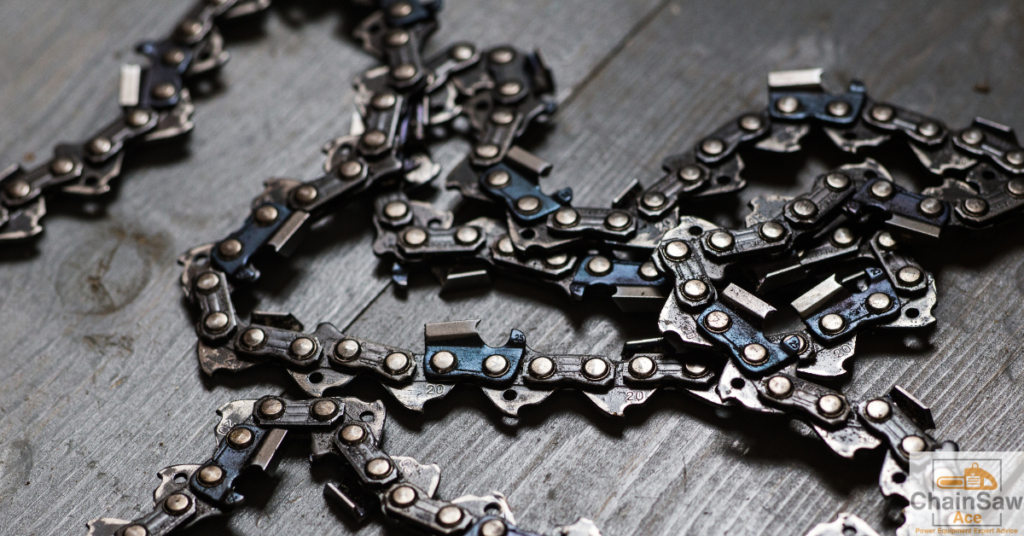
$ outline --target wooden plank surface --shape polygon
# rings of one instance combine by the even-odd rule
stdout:
[[[193,331],[177,285],[175,258],[183,249],[214,239],[238,224],[261,180],[272,176],[313,177],[321,162],[320,143],[347,131],[353,75],[374,62],[354,47],[333,3],[307,0],[273,8],[257,31],[231,32],[233,59],[196,109],[197,129],[185,149],[153,151],[130,161],[126,177],[108,201],[83,211],[74,203],[54,203],[39,245],[0,253],[0,336],[6,351],[0,361],[0,534],[84,534],[84,521],[103,515],[129,518],[149,507],[155,471],[168,464],[198,462],[210,454],[215,407],[230,400],[292,390],[284,373],[263,369],[231,378],[203,378],[196,367]],[[552,130],[532,147],[556,168],[545,189],[572,186],[581,205],[603,205],[634,176],[649,184],[665,156],[679,151],[743,110],[762,107],[768,70],[824,66],[835,89],[852,76],[866,81],[870,95],[962,125],[977,115],[1024,127],[1023,7],[1011,1],[705,2],[453,1],[444,9],[436,45],[462,40],[540,48],[556,73],[563,107]],[[475,391],[467,387],[419,416],[391,404],[386,449],[442,465],[441,496],[504,491],[523,526],[543,531],[583,515],[597,520],[607,536],[635,534],[796,534],[848,510],[883,528],[877,455],[851,462],[835,459],[819,441],[789,429],[785,421],[708,408],[677,393],[661,393],[620,420],[605,417],[578,394],[558,395],[511,424]],[[939,275],[938,329],[916,336],[861,339],[853,377],[843,386],[853,398],[884,392],[894,383],[905,385],[935,409],[939,437],[957,439],[966,450],[1024,449],[1021,337],[1024,324],[1024,226],[1018,223],[974,237],[952,237],[917,257]],[[353,206],[316,232],[292,260],[268,271],[247,307],[292,311],[309,325],[327,320],[367,338],[420,350],[423,322],[480,317],[485,340],[496,342],[517,326],[534,348],[617,355],[624,340],[654,334],[654,317],[622,314],[605,304],[575,304],[519,283],[500,282],[490,289],[441,296],[432,281],[419,277],[404,296],[391,289],[370,250],[369,210]],[[135,0],[77,2],[73,10],[59,0],[5,0],[0,6],[0,142],[5,163],[30,155],[43,160],[55,141],[80,139],[115,115],[116,71],[135,41],[160,34],[188,4]],[[195,534],[398,534],[377,524],[355,528],[325,504],[320,492],[331,468],[308,469],[304,445],[294,444],[235,516],[196,527]],[[714,205],[736,213],[719,221],[734,224],[746,200],[762,192],[796,192],[837,157],[833,154],[760,171],[739,202]],[[466,146],[450,142],[435,152],[446,169],[459,160]],[[897,182],[922,188],[910,169],[897,171]],[[366,399],[384,396],[381,389],[362,385],[354,392]]]

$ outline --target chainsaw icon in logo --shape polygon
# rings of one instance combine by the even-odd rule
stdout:
[[[964,469],[964,476],[939,476],[936,480],[936,485],[942,489],[960,489],[972,491],[985,490],[994,490],[998,488],[998,484],[994,476],[978,466],[978,463],[973,463],[971,467]]]

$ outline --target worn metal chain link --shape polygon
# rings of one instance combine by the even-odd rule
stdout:
[[[218,409],[220,420],[215,430],[217,445],[212,456],[202,464],[172,465],[159,471],[160,484],[155,491],[153,509],[132,520],[101,518],[88,522],[89,536],[162,536],[187,527],[204,518],[222,514],[244,503],[245,498],[235,488],[235,482],[244,470],[254,467],[265,470],[287,436],[301,435],[310,441],[312,464],[334,459],[341,462],[343,479],[325,484],[324,495],[359,522],[365,520],[373,510],[380,510],[391,521],[407,531],[433,534],[479,536],[542,536],[519,528],[505,497],[497,492],[483,496],[467,495],[451,500],[436,499],[441,472],[437,464],[422,464],[410,457],[389,455],[382,447],[386,412],[381,402],[367,403],[354,398],[325,397],[302,400],[290,400],[275,396],[267,396],[257,400],[236,400]],[[580,518],[574,524],[553,529],[547,536],[600,536],[591,520]]]
[[[664,174],[645,189],[635,180],[608,207],[573,207],[571,189],[546,194],[539,184],[552,166],[515,144],[532,125],[546,121],[554,111],[552,75],[538,56],[503,45],[485,51],[463,42],[427,58],[424,43],[436,27],[436,2],[386,0],[355,32],[365,48],[385,62],[356,80],[358,117],[350,134],[328,143],[324,175],[311,181],[272,179],[255,199],[245,223],[224,239],[192,249],[183,256],[182,290],[197,312],[198,354],[203,372],[238,371],[264,363],[282,365],[306,393],[317,398],[360,377],[376,379],[403,406],[418,411],[459,384],[475,384],[509,417],[566,387],[579,390],[607,414],[622,416],[626,407],[643,403],[659,388],[675,388],[711,404],[791,417],[810,426],[837,455],[851,459],[858,450],[887,449],[880,479],[883,494],[908,498],[903,487],[908,454],[958,447],[929,435],[935,425],[928,407],[898,385],[884,395],[857,401],[819,382],[847,374],[858,336],[874,331],[920,329],[935,323],[936,280],[910,256],[915,244],[934,242],[957,228],[984,229],[1018,214],[1024,201],[1024,154],[1011,128],[981,118],[960,131],[898,106],[872,100],[858,81],[838,95],[823,90],[820,69],[771,73],[767,108],[732,119],[689,150],[665,159]],[[402,287],[413,269],[431,269],[447,288],[478,284],[496,273],[544,284],[576,300],[609,296],[624,311],[659,311],[656,337],[626,343],[621,356],[561,355],[532,350],[517,329],[501,347],[486,346],[470,320],[426,325],[423,353],[363,339],[324,322],[310,332],[290,313],[256,313],[244,324],[231,301],[234,285],[257,281],[256,253],[294,251],[306,229],[333,210],[373,195],[376,254],[392,266],[392,280]],[[883,155],[895,146],[907,147],[942,184],[915,193],[897,184],[883,166],[871,158],[820,174],[809,191],[793,198],[772,196],[755,199],[743,229],[725,229],[703,219],[679,214],[699,198],[735,192],[745,186],[743,154],[798,152],[813,132],[851,155]],[[110,156],[93,139],[67,167],[54,161],[29,172],[17,169],[4,179],[4,204],[11,211],[6,228],[16,229],[49,185],[79,184],[51,173],[57,167],[76,177],[97,176],[95,164],[117,161],[130,134],[152,123],[150,133],[187,102],[186,65],[170,74],[174,91],[156,92],[163,71],[152,66],[139,77],[138,99],[109,133]],[[166,504],[173,495],[193,520],[238,501],[229,480],[205,486],[200,466],[167,470],[146,532],[128,533],[128,522],[93,523],[95,534],[163,534],[181,524]],[[455,132],[471,138],[472,152],[446,177],[445,186],[505,213],[456,224],[456,216],[408,195],[439,176],[426,146]],[[148,47],[162,61],[172,46],[204,67],[221,54],[213,19],[264,6],[261,2],[201,2],[172,38]],[[440,521],[446,504],[431,499],[413,511],[396,508],[396,487],[369,486],[389,517],[437,534],[513,534],[509,517],[501,532],[488,532],[466,511],[450,527]],[[346,407],[359,402],[339,399],[290,401],[274,398],[282,408],[300,407],[295,417],[314,429],[314,454],[335,449],[350,463],[361,486],[373,480],[366,457],[379,451],[372,440],[358,453],[334,435],[333,421],[309,421],[317,403]],[[212,461],[226,474],[264,459],[253,451],[243,456],[222,441]],[[856,516],[845,515],[815,529],[814,534],[872,533]],[[244,420],[252,438],[285,434],[250,409]],[[400,497],[433,497],[431,487],[390,471],[389,484],[410,486]],[[337,489],[331,493],[358,512],[364,503]],[[168,475],[187,473],[188,484],[168,484]],[[789,303],[781,312],[768,302]]]

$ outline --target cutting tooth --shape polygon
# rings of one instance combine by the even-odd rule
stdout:
[[[87,522],[88,531],[87,536],[115,536],[117,531],[131,523],[131,521],[112,518],[99,518]]]

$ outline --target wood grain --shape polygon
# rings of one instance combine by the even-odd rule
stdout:
[[[46,235],[35,246],[0,252],[0,336],[6,351],[0,361],[0,533],[18,535],[84,534],[84,521],[104,515],[129,518],[148,508],[157,470],[169,464],[197,462],[210,454],[215,408],[230,400],[292,390],[283,372],[267,370],[208,380],[197,371],[192,328],[177,285],[176,255],[185,249],[223,235],[240,221],[261,180],[275,175],[310,179],[321,165],[320,144],[348,129],[353,75],[374,64],[346,36],[352,25],[332,2],[307,0],[273,8],[256,30],[235,27],[228,34],[233,59],[199,101],[192,141],[131,158],[124,179],[109,198],[84,210],[75,202],[51,202]],[[634,176],[649,184],[658,174],[660,161],[744,110],[762,107],[769,70],[821,66],[835,89],[852,77],[866,81],[870,94],[962,126],[976,115],[1024,126],[1024,73],[1014,68],[1024,56],[1024,7],[1009,1],[708,2],[448,1],[435,45],[461,40],[540,48],[556,73],[563,107],[552,130],[532,142],[532,149],[556,166],[544,188],[572,187],[582,205],[604,205]],[[855,513],[884,528],[875,454],[853,462],[835,459],[819,441],[791,430],[784,420],[711,409],[679,393],[662,392],[621,420],[604,417],[578,394],[559,394],[514,423],[504,420],[474,389],[466,387],[418,416],[391,404],[386,449],[443,466],[442,496],[506,492],[522,526],[542,531],[584,515],[597,521],[607,536],[669,534],[798,534],[844,510]],[[1024,226],[1018,223],[975,236],[954,236],[916,256],[939,276],[938,328],[922,335],[862,338],[853,377],[842,384],[852,397],[870,396],[899,382],[934,407],[941,436],[974,450],[1022,450],[1022,337],[1024,318]],[[353,205],[318,230],[289,262],[270,269],[245,306],[293,312],[308,325],[327,320],[363,337],[421,350],[423,322],[480,317],[485,340],[495,342],[516,326],[534,348],[617,355],[624,340],[653,335],[653,317],[621,314],[605,303],[576,304],[522,284],[500,280],[493,288],[445,296],[424,276],[403,295],[390,288],[370,249],[369,209]],[[55,141],[80,139],[115,115],[116,72],[136,41],[161,34],[188,4],[147,1],[4,0],[0,10],[0,145],[4,162],[45,157]],[[309,469],[303,444],[290,445],[267,477],[252,479],[250,503],[230,518],[199,525],[193,534],[399,534],[374,523],[360,529],[347,523],[320,495],[331,467]],[[755,194],[796,192],[841,157],[829,152],[824,157],[769,160],[738,200],[690,208],[723,211],[719,223],[734,224]],[[453,141],[435,152],[447,169],[460,159],[466,146]],[[909,165],[896,168],[898,182],[918,188],[926,185]],[[360,384],[353,393],[367,399],[384,396],[380,388]]]

